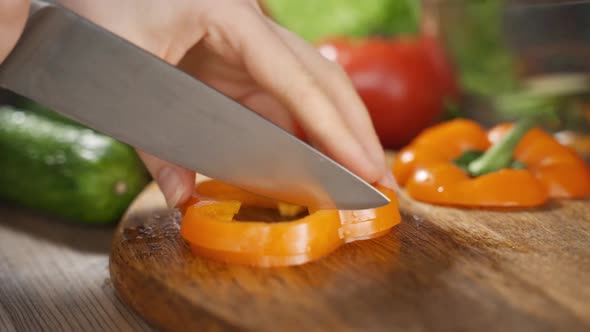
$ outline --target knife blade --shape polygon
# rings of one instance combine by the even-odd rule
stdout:
[[[41,103],[67,117],[137,148],[183,167],[256,193],[293,203],[325,208],[354,209],[372,208],[386,204],[389,199],[350,171],[313,148],[225,95],[145,51],[63,7],[34,1],[32,11],[24,31],[15,48],[0,67],[0,86]]]

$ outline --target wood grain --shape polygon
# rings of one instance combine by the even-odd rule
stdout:
[[[467,210],[431,206],[414,202],[404,196],[400,197],[404,221],[389,234],[379,239],[348,244],[322,260],[299,267],[263,269],[219,263],[193,256],[179,236],[179,212],[166,209],[161,195],[153,184],[134,203],[115,234],[110,269],[113,282],[123,300],[149,321],[165,330],[234,331],[356,331],[589,331],[590,325],[590,201],[556,202],[543,209],[516,212]]]
[[[148,331],[152,330],[144,321],[130,310],[117,298],[108,274],[108,256],[114,228],[110,227],[106,228],[87,227],[65,223],[4,204],[0,206],[0,331]]]

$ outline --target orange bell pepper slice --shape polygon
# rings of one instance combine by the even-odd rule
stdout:
[[[532,129],[519,141],[512,158],[526,165],[526,169],[513,169],[505,168],[473,178],[464,170],[452,162],[469,150],[485,151],[506,135],[513,125],[509,124],[499,125],[487,132],[475,122],[461,119],[443,123],[427,129],[397,155],[392,168],[398,183],[404,187],[409,195],[417,200],[435,204],[476,207],[531,207],[543,205],[550,198],[582,198],[590,195],[590,169],[585,161],[570,149],[558,143],[553,137],[539,129]]]
[[[373,209],[353,211],[341,211],[330,209],[309,211],[307,216],[291,221],[270,222],[258,221],[235,221],[234,217],[242,206],[249,206],[278,209],[282,214],[292,215],[301,210],[300,208],[253,194],[215,180],[208,180],[196,186],[194,195],[184,207],[181,228],[181,235],[190,245],[194,254],[226,262],[266,267],[303,264],[321,258],[332,252],[345,243],[384,235],[401,220],[395,193],[389,189],[378,187],[382,192],[389,197],[391,202],[385,206]]]

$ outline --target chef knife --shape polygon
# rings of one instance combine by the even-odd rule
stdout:
[[[33,0],[30,16],[24,31],[15,48],[0,67],[0,86],[43,104],[67,117],[137,148],[186,168],[259,194],[294,203],[324,208],[357,209],[377,207],[387,203],[388,199],[370,185],[331,159],[235,101],[187,74],[65,8]]]

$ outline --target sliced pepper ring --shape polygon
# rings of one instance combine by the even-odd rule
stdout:
[[[512,158],[528,166],[526,170],[504,169],[473,178],[465,171],[452,162],[467,151],[475,150],[484,151],[507,134],[512,125],[508,124],[500,125],[487,132],[475,122],[461,119],[442,123],[425,131],[397,155],[392,168],[398,183],[404,187],[409,195],[417,200],[435,204],[478,207],[530,207],[542,205],[550,198],[581,198],[590,195],[590,170],[587,164],[570,149],[560,144],[551,136],[538,129],[531,129],[518,144]]]
[[[378,189],[390,199],[390,204],[376,209],[352,210],[343,210],[339,211],[339,215],[341,226],[341,232],[345,242],[347,243],[359,240],[374,238],[382,235],[382,233],[387,231],[392,227],[399,223],[400,219],[399,215],[397,198],[395,194],[392,190],[378,186]]]
[[[397,202],[394,192],[385,188],[379,188],[392,200],[389,204],[380,208],[356,211],[320,210],[310,211],[309,215],[293,221],[284,221],[271,223],[260,221],[235,221],[234,217],[242,205],[272,208],[279,208],[282,203],[246,192],[215,180],[210,180],[197,185],[195,193],[185,208],[181,228],[181,235],[190,245],[195,254],[227,262],[260,266],[281,266],[302,264],[322,257],[337,249],[344,243],[383,235],[399,222],[401,218],[397,209]]]

